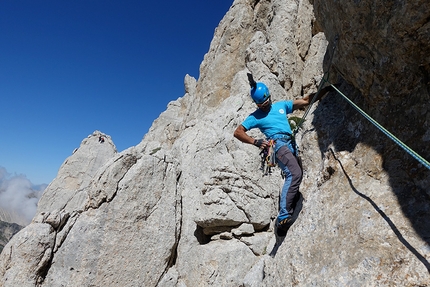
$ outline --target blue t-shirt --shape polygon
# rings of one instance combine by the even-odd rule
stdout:
[[[280,101],[272,104],[271,109],[268,114],[262,111],[263,110],[258,109],[247,117],[243,122],[242,125],[247,131],[253,128],[259,128],[262,133],[268,138],[274,138],[277,134],[281,135],[286,133],[291,134],[292,132],[288,121],[287,114],[292,113],[293,109],[293,100],[287,101]]]

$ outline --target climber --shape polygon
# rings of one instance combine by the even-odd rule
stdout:
[[[285,175],[285,181],[281,193],[279,207],[279,213],[276,222],[278,233],[285,235],[287,230],[292,222],[292,218],[294,202],[302,179],[302,170],[299,164],[295,144],[291,137],[292,132],[288,121],[287,114],[292,113],[295,109],[300,109],[308,105],[316,94],[312,94],[296,100],[285,100],[272,103],[268,87],[263,83],[254,81],[250,73],[248,76],[251,87],[250,95],[258,108],[246,118],[235,130],[234,136],[243,143],[252,144],[262,149],[266,148],[270,140],[274,140],[275,144],[274,149],[277,163]],[[265,135],[267,139],[255,139],[248,135],[246,132],[254,128],[259,128],[261,132]],[[325,87],[319,94],[317,100],[330,90],[330,87]]]

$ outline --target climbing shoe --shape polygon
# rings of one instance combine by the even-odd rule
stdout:
[[[288,217],[282,220],[277,222],[276,231],[278,236],[282,237],[285,236],[292,222],[292,217]]]

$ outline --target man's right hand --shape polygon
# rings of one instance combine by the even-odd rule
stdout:
[[[268,142],[266,140],[262,139],[255,139],[247,134],[246,132],[247,130],[241,125],[239,125],[236,129],[234,133],[234,137],[235,137],[240,140],[240,141],[248,144],[252,144],[260,148],[265,148],[267,145],[268,147]]]

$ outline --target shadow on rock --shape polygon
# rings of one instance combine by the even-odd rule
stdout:
[[[416,233],[430,246],[430,194],[428,190],[428,184],[430,177],[430,171],[423,166],[381,131],[363,117],[339,95],[335,92],[331,92],[323,99],[314,112],[313,124],[317,132],[320,151],[323,157],[327,151],[331,150],[334,156],[341,166],[343,172],[349,181],[351,188],[355,193],[368,201],[389,225],[401,243],[413,253],[425,266],[430,273],[430,264],[417,250],[408,243],[391,220],[374,202],[371,198],[360,192],[354,187],[348,174],[341,162],[336,157],[335,153],[345,151],[352,153],[356,149],[358,144],[369,147],[381,156],[382,162],[367,163],[368,169],[375,169],[376,174],[384,172],[389,176],[390,187],[397,198],[403,213],[409,220]],[[425,158],[429,158],[430,152],[422,140],[424,133],[422,129],[425,123],[417,119],[418,111],[415,116],[407,112],[415,108],[419,110],[429,105],[415,99],[417,103],[407,109],[396,106],[392,103],[386,103],[386,107],[376,112],[375,107],[369,106],[361,94],[347,83],[343,83],[340,89],[343,93],[371,116],[375,115],[375,120],[396,136],[412,149],[416,151]],[[363,174],[368,174],[372,172],[363,170]]]
[[[372,206],[380,215],[387,223],[395,234],[401,243],[421,261],[425,266],[430,274],[430,264],[423,255],[420,254],[403,236],[395,225],[391,220],[378,206],[371,198],[360,192],[355,188],[353,184],[351,179],[345,170],[340,160],[336,159],[335,155],[333,151],[331,151],[333,155],[340,165],[342,170],[348,181],[350,185],[352,190],[358,195],[370,203]]]

